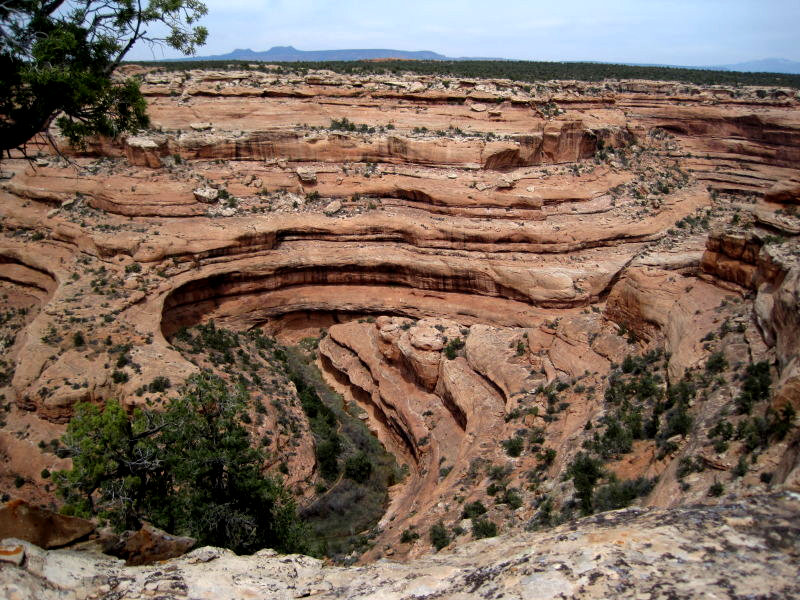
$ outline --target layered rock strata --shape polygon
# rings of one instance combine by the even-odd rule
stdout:
[[[450,90],[438,78],[311,74],[312,79],[265,73],[191,71],[183,74],[143,73],[151,115],[158,129],[116,142],[98,140],[70,166],[57,157],[3,163],[0,284],[16,308],[8,345],[7,426],[2,434],[6,481],[22,476],[21,495],[46,488],[40,471],[65,464],[40,449],[62,432],[76,402],[117,397],[131,407],[146,401],[136,392],[159,375],[179,383],[197,368],[172,343],[180,328],[208,321],[237,330],[261,328],[287,342],[320,335],[319,365],[348,402],[365,408],[371,429],[410,471],[396,488],[369,557],[422,555],[431,549],[427,539],[399,546],[405,530],[425,532],[437,521],[460,522],[464,503],[484,501],[493,520],[515,530],[530,522],[545,496],[569,498],[574,490],[560,479],[576,452],[614,409],[603,398],[610,374],[628,355],[663,348],[663,390],[702,368],[712,351],[724,352],[728,365],[775,360],[775,408],[797,403],[797,219],[785,211],[796,202],[800,133],[796,96],[783,89],[761,99],[758,90],[632,82],[552,82],[527,89],[509,81],[464,79]],[[653,440],[636,440],[635,451],[608,467],[621,477],[662,477],[647,503],[663,506],[707,499],[712,472],[693,473],[695,485],[684,491],[675,472],[680,459],[702,454],[723,473],[739,448],[711,457],[706,434],[738,392],[737,376],[729,372],[693,407],[694,429],[661,457]],[[758,473],[771,472],[776,484],[797,485],[792,435],[763,453],[749,476],[731,483],[737,493],[768,486]],[[508,471],[500,483],[524,499],[518,509],[489,498],[492,467]],[[542,429],[537,448],[512,457],[499,442]],[[737,325],[726,342],[710,343],[724,322]],[[314,475],[308,447],[301,466],[307,484]],[[563,386],[559,401],[549,402],[545,391]],[[26,466],[20,459],[26,452],[43,458]],[[122,351],[134,367],[115,367]],[[754,312],[745,290],[758,291]]]

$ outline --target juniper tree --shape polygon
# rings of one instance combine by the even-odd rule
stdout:
[[[137,81],[112,78],[112,74],[136,42],[166,45],[188,55],[205,42],[207,30],[196,23],[207,11],[204,4],[196,0],[0,0],[0,152],[21,147],[38,133],[46,131],[53,121],[72,144],[80,145],[86,136],[97,134],[114,136],[124,131],[136,130],[147,125],[146,106]]]

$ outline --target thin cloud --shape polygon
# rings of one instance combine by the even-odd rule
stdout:
[[[452,56],[489,56],[537,60],[586,60],[680,64],[723,64],[770,56],[800,60],[796,26],[800,19],[800,1],[754,0],[608,0],[602,3],[591,0],[560,2],[533,0],[507,0],[496,4],[481,0],[405,0],[401,2],[345,0],[205,0],[210,12],[204,22],[211,34],[202,55],[223,54],[237,48],[264,50],[276,45],[290,45],[306,50],[376,47],[410,50],[430,50]],[[131,58],[153,58],[153,51],[143,46],[132,51]],[[176,56],[166,50],[163,56]]]

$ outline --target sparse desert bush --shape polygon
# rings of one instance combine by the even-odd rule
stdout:
[[[432,545],[438,550],[440,550],[445,547],[451,542],[450,537],[443,523],[440,521],[431,527],[429,533]]]

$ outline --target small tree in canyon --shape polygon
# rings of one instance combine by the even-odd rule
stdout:
[[[73,469],[54,474],[67,513],[106,518],[118,529],[136,528],[145,520],[169,531],[194,536],[199,543],[227,547],[241,553],[269,547],[289,553],[307,550],[307,531],[298,519],[294,500],[278,480],[262,474],[265,456],[251,441],[243,423],[249,398],[244,388],[230,390],[224,380],[205,372],[190,377],[180,397],[169,400],[163,413],[136,410],[130,418],[117,401],[109,401],[102,410],[91,404],[80,404],[63,440],[73,461]]]

